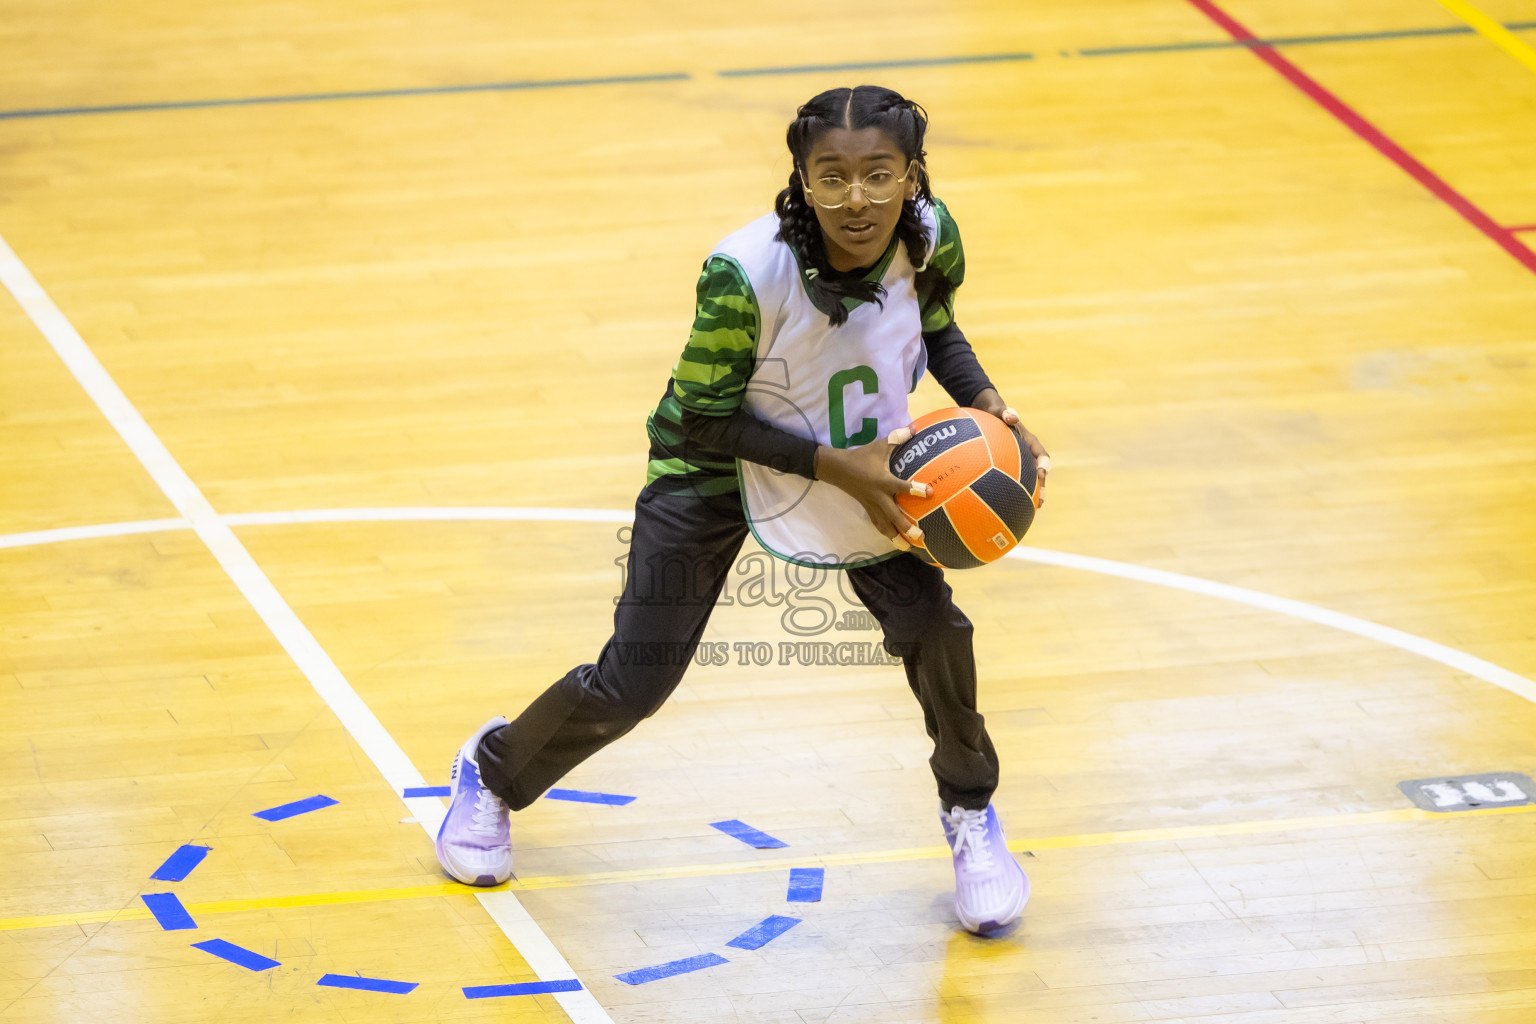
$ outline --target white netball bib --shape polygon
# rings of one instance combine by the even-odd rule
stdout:
[[[912,266],[900,242],[880,281],[887,292],[882,304],[861,302],[838,328],[810,301],[790,246],[775,239],[778,217],[770,213],[723,240],[712,254],[730,257],[742,268],[756,296],[761,321],[754,371],[745,390],[745,407],[757,417],[795,435],[843,449],[882,443],[890,432],[911,422],[906,399],[925,369],[926,356]],[[897,550],[874,526],[860,504],[834,485],[738,460],[746,517],[759,544],[779,558],[811,565],[846,568],[894,556]],[[938,237],[937,219],[927,203],[919,206],[931,253]]]

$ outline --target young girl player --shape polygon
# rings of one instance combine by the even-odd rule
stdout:
[[[452,801],[436,842],[439,859],[449,875],[472,885],[500,884],[513,871],[508,811],[524,809],[578,764],[658,710],[679,683],[746,534],[777,556],[847,572],[852,588],[881,625],[887,651],[901,654],[909,683],[923,709],[946,837],[953,851],[956,913],[965,928],[985,934],[1019,917],[1029,896],[1028,879],[1008,850],[992,799],[1000,764],[977,709],[971,623],[954,604],[941,570],[907,552],[922,533],[900,512],[893,496],[912,487],[888,468],[889,445],[907,437],[907,397],[926,367],[956,403],[998,415],[1019,433],[1046,473],[1049,457],[991,385],[953,318],[953,295],[965,272],[957,226],[930,190],[923,145],[928,120],[920,106],[885,88],[862,86],[825,91],[800,108],[786,135],[794,169],[772,212],[721,241],[703,265],[692,332],[648,425],[651,448],[647,482],[637,499],[624,591],[614,615],[614,632],[594,663],[575,666],[512,721],[494,717],[464,743],[451,768]],[[659,641],[679,653],[674,659],[624,656]]]

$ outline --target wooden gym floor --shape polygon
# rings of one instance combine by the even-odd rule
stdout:
[[[116,1021],[1039,1022],[1526,1024],[1536,1017],[1536,812],[1520,801],[1443,814],[1414,808],[1399,781],[1536,768],[1536,1],[1153,0],[775,5],[457,2],[11,3],[0,5],[0,238],[0,444],[0,1021]],[[514,819],[518,882],[481,899],[440,875],[426,831],[442,804],[401,789],[443,783],[453,748],[491,713],[512,713],[606,637],[626,511],[644,477],[644,421],[686,336],[696,267],[717,239],[764,211],[789,170],[781,133],[795,106],[823,87],[884,82],[924,102],[932,116],[931,169],[969,250],[958,317],[1002,391],[1053,451],[1056,469],[1026,557],[951,578],[976,627],[983,707],[1005,763],[998,804],[1036,889],[1023,925],[991,941],[957,932],[920,720],[897,668],[777,664],[783,612],[853,611],[831,588],[720,607],[707,635],[728,663],[695,667],[661,714],[572,774],[568,787],[637,797],[626,806],[543,800]],[[713,952],[728,963],[634,986],[615,975]],[[464,987],[576,980],[573,992],[468,999]],[[725,943],[772,914],[801,922],[755,952]],[[163,930],[140,896],[174,892],[197,929]],[[318,986],[326,973],[416,983],[409,995]],[[182,882],[149,877],[182,844],[211,850]],[[257,972],[191,946],[217,938],[279,963]],[[821,902],[786,901],[793,866],[825,869]],[[789,844],[757,851],[709,826],[737,818]],[[252,812],[320,794],[336,804],[273,823]],[[856,617],[822,641],[872,642]],[[913,409],[948,403],[926,382]]]

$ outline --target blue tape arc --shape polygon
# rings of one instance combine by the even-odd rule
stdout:
[[[253,816],[272,822],[282,820],[337,804],[339,801],[324,795],[318,795],[255,812]]]
[[[197,925],[183,906],[176,895],[172,893],[143,894],[141,898],[163,930],[177,930],[196,929]]]
[[[786,848],[789,844],[751,827],[738,820],[729,820],[710,823],[710,826],[747,844],[759,849]]]
[[[567,801],[619,806],[623,806],[635,801],[637,797],[631,796],[555,788],[549,790],[544,794],[546,798]]]
[[[427,787],[410,787],[403,790],[402,795],[407,798],[418,797],[451,796],[451,789],[447,786],[429,786]]]
[[[476,999],[544,994],[577,991],[582,990],[582,985],[578,979],[561,980],[465,987],[462,990],[467,999]]]
[[[800,923],[800,919],[774,915],[765,919],[757,925],[726,943],[727,946],[747,950],[757,950]]]
[[[176,882],[184,880],[202,861],[210,851],[211,847],[195,845],[182,845],[155,870],[150,877],[156,880]]]
[[[791,868],[787,900],[791,902],[819,902],[822,898],[825,872],[824,868]]]
[[[252,971],[263,971],[280,966],[280,962],[221,939],[213,939],[198,943],[193,943],[193,947]]]
[[[616,975],[616,979],[631,985],[637,985],[728,963],[727,959],[717,954],[709,953]]]
[[[339,975],[327,973],[316,984],[320,986],[399,994],[407,994],[417,988],[419,983],[377,979],[348,975]]]

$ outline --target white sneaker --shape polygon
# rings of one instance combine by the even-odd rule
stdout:
[[[958,806],[939,813],[952,851],[956,882],[955,909],[962,926],[975,933],[985,935],[1003,928],[1021,915],[1030,895],[1030,885],[1025,872],[1009,851],[995,809],[989,804],[985,810],[966,810]]]
[[[474,755],[481,740],[487,733],[508,724],[507,718],[498,716],[493,718],[465,742],[456,755],[450,771],[451,802],[436,839],[436,852],[441,865],[449,875],[468,885],[491,886],[504,882],[511,876],[513,860],[510,838],[510,811],[494,793],[482,786]]]

